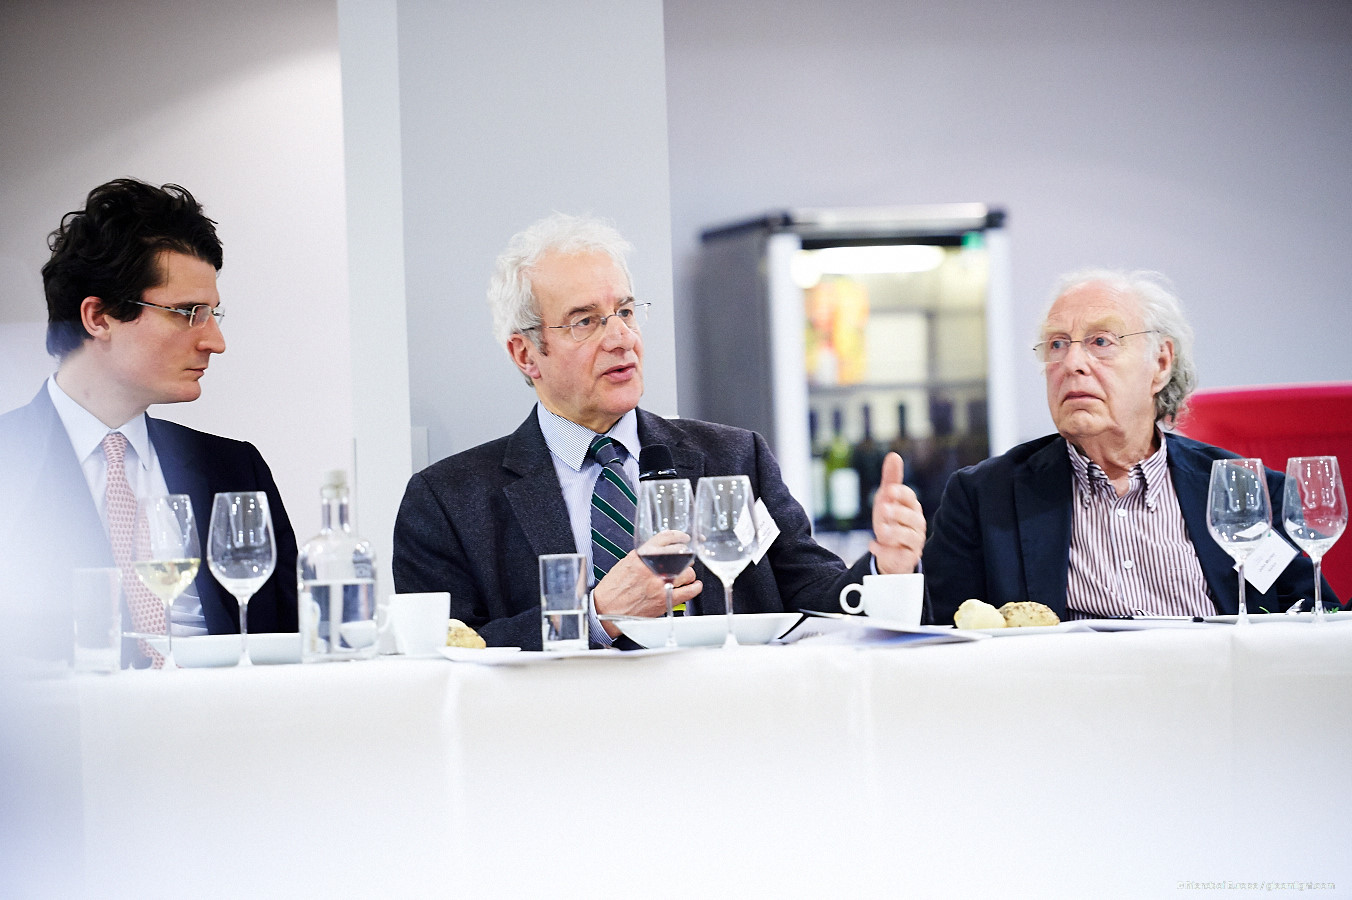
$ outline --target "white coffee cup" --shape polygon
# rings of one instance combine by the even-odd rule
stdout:
[[[841,592],[839,598],[842,609],[851,614],[862,612],[868,616],[906,625],[920,625],[924,595],[923,575],[919,573],[907,574],[881,574],[864,576],[862,585],[857,583],[846,586]],[[852,592],[859,594],[859,601],[852,606],[848,598]]]
[[[439,647],[446,645],[449,612],[450,594],[446,592],[398,593],[390,596],[387,611],[388,628],[393,634],[397,652],[405,655],[416,656],[433,655]]]

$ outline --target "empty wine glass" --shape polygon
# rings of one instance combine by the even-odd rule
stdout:
[[[172,606],[175,600],[192,582],[199,568],[201,550],[190,498],[182,493],[149,498],[138,510],[137,528],[142,532],[138,536],[136,558],[133,567],[138,577],[165,606],[166,650],[163,663],[165,670],[174,668],[172,638]]]
[[[247,650],[247,602],[271,575],[276,565],[276,546],[266,493],[260,491],[217,493],[214,498],[208,538],[208,562],[212,574],[238,600],[241,642],[239,665],[251,665]]]
[[[1314,605],[1314,620],[1322,624],[1325,615],[1321,594],[1321,563],[1323,557],[1342,534],[1348,522],[1348,507],[1336,457],[1330,456],[1289,458],[1284,491],[1283,518],[1285,530],[1295,543],[1307,553],[1313,562],[1315,588]]]
[[[1213,461],[1209,486],[1208,511],[1208,529],[1213,537],[1237,562],[1238,582],[1238,623],[1248,624],[1245,596],[1244,562],[1271,529],[1271,507],[1264,467],[1260,459],[1223,459]]]
[[[751,509],[752,495],[749,478],[742,476],[705,477],[699,480],[696,495],[696,513],[694,548],[700,559],[720,580],[724,586],[727,620],[727,632],[724,647],[738,646],[733,627],[733,581],[749,562],[756,538]]]
[[[651,479],[639,483],[635,537],[637,554],[650,570],[664,581],[668,624],[667,647],[676,647],[673,603],[674,580],[693,562],[694,554],[690,545],[692,502],[692,489],[688,479]]]

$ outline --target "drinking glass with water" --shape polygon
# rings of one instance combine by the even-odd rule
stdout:
[[[541,555],[539,559],[543,650],[548,651],[586,650],[589,645],[586,569],[586,559],[583,553]]]

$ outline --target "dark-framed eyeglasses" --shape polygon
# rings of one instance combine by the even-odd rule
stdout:
[[[1069,353],[1072,344],[1081,343],[1089,355],[1100,360],[1108,360],[1118,356],[1125,338],[1143,334],[1155,334],[1155,331],[1148,330],[1121,335],[1108,331],[1097,331],[1077,340],[1062,335],[1049,338],[1034,345],[1032,349],[1042,363],[1055,363],[1063,361]]]
[[[608,320],[617,317],[623,325],[633,332],[638,333],[649,314],[651,302],[631,303],[622,304],[614,313],[607,315],[590,314],[579,316],[565,324],[559,325],[537,326],[523,330],[536,330],[543,328],[567,331],[575,342],[583,342],[598,333],[603,333]]]
[[[219,326],[225,315],[224,311],[205,304],[199,304],[184,308],[172,307],[140,301],[133,300],[129,302],[143,307],[159,309],[187,317],[189,327],[199,327],[205,325],[209,318],[214,318]]]

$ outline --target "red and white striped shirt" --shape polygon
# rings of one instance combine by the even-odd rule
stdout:
[[[1216,613],[1201,566],[1187,531],[1167,464],[1167,443],[1161,434],[1159,450],[1130,468],[1128,490],[1121,498],[1102,469],[1067,441],[1073,475],[1073,508],[1067,596],[1068,618],[1083,618],[1132,615],[1140,611],[1150,615],[1212,615]]]

